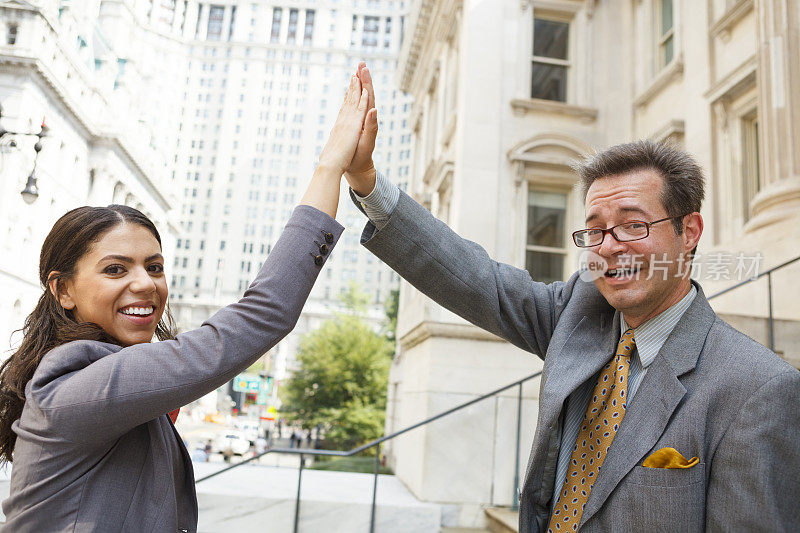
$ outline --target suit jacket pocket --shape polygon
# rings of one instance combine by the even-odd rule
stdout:
[[[667,488],[674,487],[685,487],[703,482],[705,473],[705,464],[701,462],[693,467],[685,469],[675,468],[652,468],[640,466],[634,467],[629,474],[625,477],[625,481],[636,485]]]
[[[609,531],[686,532],[703,532],[705,518],[705,463],[700,463],[688,469],[666,469],[637,466],[630,471],[617,487],[604,507],[603,518],[598,520],[598,530]]]

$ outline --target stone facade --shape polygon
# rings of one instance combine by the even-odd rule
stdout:
[[[126,204],[140,209],[153,220],[161,232],[165,254],[171,258],[179,227],[169,212],[177,199],[167,175],[167,155],[159,136],[168,126],[169,112],[152,107],[154,97],[146,78],[154,75],[165,85],[175,82],[168,71],[144,66],[152,41],[143,38],[135,15],[124,2],[117,2],[121,12],[113,18],[109,10],[98,10],[99,2],[10,1],[0,1],[0,99],[4,110],[0,123],[6,130],[37,133],[43,120],[50,129],[35,165],[39,197],[28,206],[20,195],[34,164],[33,138],[6,135],[0,148],[0,290],[4,295],[0,303],[0,345],[5,353],[12,331],[22,327],[23,321],[43,292],[37,277],[40,246],[55,220],[69,210],[82,205]],[[118,38],[141,45],[122,49]],[[162,57],[170,58],[169,49],[162,52]],[[162,103],[170,94],[164,91]]]

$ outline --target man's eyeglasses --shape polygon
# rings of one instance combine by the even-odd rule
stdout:
[[[623,223],[607,229],[596,228],[584,229],[573,232],[572,235],[574,243],[579,247],[590,247],[600,245],[608,232],[619,242],[629,242],[643,239],[649,236],[650,226],[665,221],[683,217],[684,215],[673,217],[669,217],[651,222],[640,221],[636,220]]]

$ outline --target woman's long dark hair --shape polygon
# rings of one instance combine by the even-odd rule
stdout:
[[[12,423],[20,418],[25,400],[25,388],[45,354],[57,346],[75,340],[93,340],[121,344],[94,323],[77,323],[71,310],[64,310],[49,288],[50,281],[56,280],[56,288],[74,276],[77,262],[90,250],[91,246],[117,225],[126,223],[139,225],[149,230],[161,246],[161,238],[154,224],[141,212],[131,207],[120,205],[111,205],[107,207],[82,207],[69,211],[56,222],[44,242],[41,250],[39,268],[39,280],[44,289],[33,312],[27,317],[22,328],[23,339],[15,353],[0,366],[0,464],[11,461],[17,435],[12,430]],[[156,328],[156,335],[159,340],[174,338],[174,323],[168,307]]]

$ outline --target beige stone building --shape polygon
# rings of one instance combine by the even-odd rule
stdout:
[[[583,207],[570,165],[577,158],[601,148],[639,138],[668,139],[690,151],[707,171],[707,199],[704,207],[705,231],[699,249],[698,278],[708,296],[749,276],[736,261],[751,259],[762,272],[800,255],[800,4],[792,0],[613,0],[415,0],[398,66],[402,89],[413,95],[414,161],[409,188],[414,196],[461,235],[482,244],[495,259],[531,270],[542,281],[565,279],[577,268],[578,254],[569,234],[582,225]],[[540,370],[539,359],[472,327],[403,283],[399,324],[399,352],[392,367],[387,422],[388,433]],[[516,388],[508,392],[397,439],[386,451],[398,475],[420,499],[445,503],[444,525],[481,525],[484,506],[512,504],[514,481]],[[800,260],[772,275],[775,350],[797,365],[800,358],[800,290],[793,280],[800,271]],[[767,282],[764,277],[711,302],[722,316],[760,341],[769,344]],[[520,472],[524,467],[535,427],[539,382],[535,379],[524,386]]]

